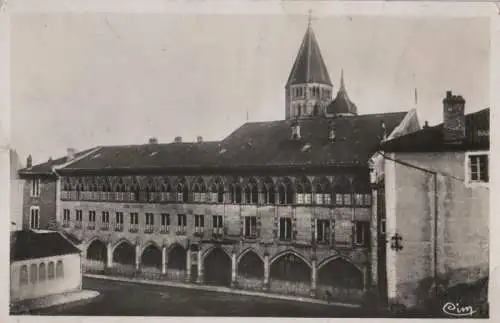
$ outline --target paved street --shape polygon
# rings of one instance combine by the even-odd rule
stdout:
[[[238,295],[179,288],[110,281],[91,278],[84,278],[83,289],[98,290],[102,295],[86,303],[65,305],[37,311],[32,314],[59,315],[96,315],[100,316],[113,315],[128,316],[132,315],[141,316],[262,316],[289,317],[359,317],[364,314],[360,309],[339,307],[317,304]]]

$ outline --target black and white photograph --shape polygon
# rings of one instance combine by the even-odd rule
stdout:
[[[146,11],[12,11],[9,18],[10,116],[10,260],[9,265],[10,315],[156,317],[388,318],[490,318],[490,139],[492,19],[487,15],[433,15],[361,14],[336,12],[325,2],[295,2],[266,10],[265,2],[236,10],[216,4],[211,10],[170,10]],[[485,11],[498,15],[498,8],[492,3]]]

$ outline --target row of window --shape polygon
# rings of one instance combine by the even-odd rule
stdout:
[[[323,88],[318,86],[313,86],[315,87],[295,87],[291,89],[292,99],[296,99],[308,97],[309,98],[315,98],[319,99],[326,100],[331,98],[332,93],[330,89]]]
[[[43,262],[39,264],[30,264],[28,273],[28,265],[22,265],[20,271],[20,285],[35,284],[38,282],[42,283],[48,280],[61,279],[64,277],[64,269],[62,260],[57,260],[56,266],[52,260],[47,265]]]
[[[142,194],[139,192],[111,192],[71,191],[63,191],[61,197],[64,200],[100,200],[107,201],[111,200],[115,201],[164,202],[181,202],[242,204],[271,205],[288,205],[292,204],[305,205],[330,205],[349,206],[353,205],[362,206],[371,206],[371,194],[367,193],[344,194],[340,193],[333,194],[336,199],[332,200],[332,193],[317,193],[305,192],[301,190],[297,192],[289,191],[284,187],[277,192],[271,191],[259,192],[255,189],[248,188],[242,191],[241,187],[236,187],[227,194],[222,191],[216,192],[194,192],[190,195],[188,191],[181,188],[177,193],[165,192],[145,192]]]
[[[315,238],[317,243],[324,244],[329,244],[334,241],[333,237],[334,227],[333,229],[334,221],[330,220],[316,220],[315,229],[316,234]],[[285,241],[290,241],[295,239],[295,233],[293,229],[296,225],[291,217],[280,217],[276,224],[279,239]],[[242,222],[242,233],[245,238],[258,238],[260,230],[260,217],[254,216],[245,216]],[[362,221],[355,221],[355,242],[358,244],[365,244],[368,230],[368,222]],[[224,232],[224,220],[222,215],[212,215],[212,230],[214,234],[222,235]],[[201,214],[194,214],[194,233],[204,233],[205,225],[205,215]],[[186,234],[187,218],[186,214],[177,214],[176,221],[176,233]],[[160,216],[160,232],[167,233],[170,231],[171,221],[171,215],[163,212]],[[144,232],[151,233],[155,230],[155,217],[153,213],[145,213],[145,223]],[[139,228],[139,215],[135,212],[131,212],[129,219],[129,231],[134,232],[138,232]],[[124,231],[124,216],[123,212],[115,212],[114,231]],[[100,230],[110,230],[110,217],[108,211],[103,211],[101,215]],[[95,211],[89,211],[89,219],[87,228],[92,230],[96,228],[96,215]],[[71,219],[69,209],[65,209],[63,215],[63,225],[69,228]],[[82,210],[76,210],[76,221],[75,226],[82,228]]]

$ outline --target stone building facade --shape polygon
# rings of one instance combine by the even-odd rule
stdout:
[[[56,227],[82,240],[86,271],[119,275],[131,275],[154,279],[180,280],[194,283],[215,284],[287,294],[322,297],[326,294],[341,300],[359,300],[371,284],[371,244],[370,225],[373,195],[370,185],[370,158],[383,140],[407,133],[416,120],[415,112],[402,112],[359,115],[356,105],[348,98],[343,77],[336,98],[332,101],[333,87],[311,26],[309,25],[285,89],[286,101],[285,120],[246,123],[221,141],[188,143],[177,137],[172,143],[159,143],[154,139],[143,145],[95,147],[77,155],[73,152],[51,168],[55,207]],[[35,179],[37,165],[21,171],[25,176]]]

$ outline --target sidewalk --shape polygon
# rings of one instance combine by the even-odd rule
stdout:
[[[87,300],[97,297],[100,293],[96,291],[86,290],[81,290],[59,294],[50,295],[34,299],[24,300],[16,302],[15,305],[21,312],[20,314],[24,314],[23,312],[27,310],[33,310],[45,308],[74,302],[78,301]]]
[[[262,297],[276,299],[313,303],[326,305],[347,307],[354,308],[360,308],[359,304],[336,302],[328,302],[323,300],[305,297],[291,296],[276,294],[245,290],[234,289],[226,287],[218,286],[201,285],[169,281],[163,281],[140,279],[133,279],[129,278],[94,274],[84,274],[85,277],[115,281],[128,282],[152,285],[184,288],[226,293],[250,296]]]

